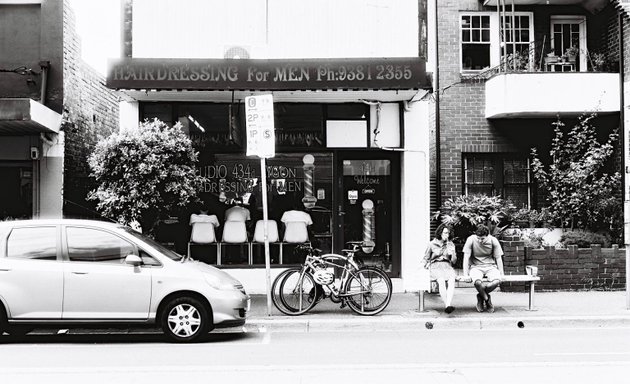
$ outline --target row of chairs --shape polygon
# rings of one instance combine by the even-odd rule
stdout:
[[[264,220],[257,220],[251,242],[249,241],[245,221],[226,221],[224,225],[222,238],[221,242],[217,241],[214,228],[216,226],[211,222],[198,222],[193,225],[190,242],[188,244],[188,256],[191,256],[192,247],[199,245],[211,245],[216,247],[216,264],[219,265],[223,264],[222,255],[222,249],[226,249],[227,246],[239,246],[238,252],[246,246],[247,252],[247,260],[248,264],[258,264],[260,260],[254,260],[255,253],[254,248],[260,249],[264,241]],[[280,241],[278,226],[276,220],[267,220],[267,235],[269,243],[273,244],[273,248],[278,250],[273,254],[277,255],[277,261],[281,264],[285,263],[283,252],[284,244],[301,244],[309,242],[308,233],[304,224],[304,231],[285,231],[284,241]]]

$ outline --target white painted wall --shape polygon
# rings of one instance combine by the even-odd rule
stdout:
[[[401,273],[403,290],[408,291],[417,290],[417,279],[420,267],[420,263],[429,240],[430,224],[430,175],[429,171],[430,163],[429,151],[430,135],[430,109],[432,105],[431,101],[424,100],[409,104],[409,112],[405,112],[404,116],[405,132],[405,146],[402,161],[402,198],[401,202],[402,218],[401,234],[402,238]]]
[[[64,155],[64,132],[62,131],[57,134],[49,135],[50,140],[42,135],[42,151],[39,162],[39,218],[61,218],[63,209],[63,177]],[[33,176],[37,175],[36,171]],[[38,197],[34,196],[34,199]]]
[[[418,0],[229,0],[133,0],[133,57],[190,58],[223,58],[225,50],[231,46],[241,46],[248,49],[251,58],[263,59],[284,58],[399,57],[414,57],[418,55]]]

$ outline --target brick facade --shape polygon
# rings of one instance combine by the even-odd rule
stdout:
[[[85,201],[88,192],[95,187],[89,175],[88,157],[98,140],[118,130],[119,100],[117,93],[105,86],[105,77],[101,75],[82,61],[80,50],[80,38],[75,31],[75,17],[66,0],[64,0],[64,74],[64,104],[62,128],[66,136],[65,155],[64,200],[64,216],[71,217],[94,217],[94,203]]]
[[[625,289],[625,250],[615,245],[611,248],[603,248],[599,245],[594,244],[589,248],[579,248],[573,245],[560,249],[549,247],[542,249],[535,249],[523,246],[523,242],[517,237],[508,237],[501,241],[504,252],[504,268],[506,274],[525,274],[525,265],[536,266],[541,280],[536,285],[536,290],[588,290],[592,289],[615,290]],[[505,291],[516,291],[526,289],[522,283],[503,283],[501,289]]]
[[[438,40],[440,88],[440,114],[439,125],[441,140],[440,144],[441,157],[439,163],[433,160],[432,164],[441,169],[441,201],[464,194],[463,165],[463,156],[467,153],[494,153],[517,154],[524,157],[528,157],[532,147],[537,147],[542,155],[548,152],[553,132],[552,122],[556,119],[544,118],[500,119],[490,120],[485,118],[485,78],[472,78],[464,76],[460,71],[460,13],[465,12],[485,11],[496,13],[496,7],[483,7],[479,0],[464,0],[460,1],[438,1]],[[580,6],[556,6],[534,7],[518,6],[515,11],[534,12],[534,30],[536,43],[545,40],[548,48],[551,15],[589,15],[587,24],[588,46],[604,50],[614,57],[617,44],[615,40],[616,12],[611,5],[594,17]],[[606,133],[619,126],[619,115],[598,117],[595,121],[595,125]],[[568,128],[575,123],[575,119],[562,118]],[[537,201],[543,202],[540,193],[534,193],[534,208]],[[536,52],[537,61],[541,55]]]

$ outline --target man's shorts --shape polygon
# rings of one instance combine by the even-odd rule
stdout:
[[[485,277],[490,281],[496,280],[500,280],[501,274],[499,270],[496,266],[492,265],[486,266],[471,266],[469,273],[473,283],[477,280],[481,280]]]

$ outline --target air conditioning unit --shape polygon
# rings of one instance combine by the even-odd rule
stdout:
[[[239,46],[229,46],[224,49],[224,53],[223,57],[226,59],[249,59],[250,57],[250,51],[249,47]]]

